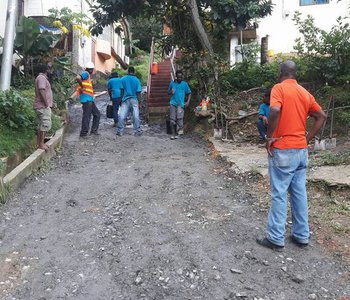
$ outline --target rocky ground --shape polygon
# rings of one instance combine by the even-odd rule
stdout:
[[[212,159],[206,143],[194,136],[189,135],[171,142],[163,127],[145,126],[143,137],[133,137],[129,128],[123,137],[116,137],[110,122],[102,117],[101,136],[92,136],[83,140],[79,139],[80,108],[72,109],[72,123],[60,154],[28,180],[24,185],[0,210],[0,299],[241,299],[339,299],[350,299],[350,269],[348,265],[329,256],[313,241],[308,249],[301,250],[287,241],[285,250],[281,253],[262,248],[255,243],[255,237],[264,232],[266,215],[259,212],[258,199],[250,185],[234,177],[218,160]],[[105,110],[103,96],[100,100],[101,111]]]

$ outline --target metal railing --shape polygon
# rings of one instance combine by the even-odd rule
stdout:
[[[175,78],[176,69],[175,65],[176,53],[176,48],[174,47],[173,46],[172,51],[170,55],[171,69],[171,79],[174,80]]]
[[[152,78],[151,69],[152,71],[152,66],[154,59],[154,38],[152,38],[151,46],[150,51],[150,57],[148,73],[147,88],[147,94],[149,98],[150,91],[150,87]]]
[[[152,77],[152,66],[154,59],[154,50],[155,46],[154,39],[153,37],[152,39],[150,51],[150,58],[148,71],[147,88],[147,100],[145,106],[145,110],[146,108],[145,114],[147,117],[148,119],[149,105],[150,93]]]

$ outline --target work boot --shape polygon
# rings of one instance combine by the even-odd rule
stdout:
[[[172,124],[170,125],[171,129],[171,135],[170,139],[173,140],[177,138],[176,127],[177,126]]]

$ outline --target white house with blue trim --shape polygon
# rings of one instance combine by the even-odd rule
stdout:
[[[336,24],[336,20],[339,16],[344,17],[350,17],[350,0],[273,0],[274,5],[272,15],[266,17],[257,21],[257,27],[255,31],[254,39],[260,43],[262,38],[268,36],[268,49],[275,54],[280,53],[288,53],[293,52],[296,38],[301,36],[293,20],[294,13],[298,11],[302,14],[302,18],[306,18],[307,15],[311,15],[314,19],[315,25],[321,29],[328,31]],[[240,42],[238,33],[230,36],[230,61],[231,65],[240,60],[239,47]],[[249,42],[243,38],[243,43]]]

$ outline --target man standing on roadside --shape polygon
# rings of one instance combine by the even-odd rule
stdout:
[[[278,79],[279,83],[274,86],[271,93],[266,146],[268,154],[271,197],[271,206],[268,216],[267,233],[266,237],[256,239],[257,243],[263,246],[280,252],[284,247],[284,238],[287,215],[287,193],[289,191],[292,216],[292,226],[290,240],[299,247],[304,247],[308,245],[309,241],[308,209],[306,185],[306,173],[308,157],[307,145],[321,127],[327,117],[312,95],[296,82],[296,64],[292,61],[286,61],[281,64]],[[306,121],[308,116],[312,117],[314,121],[310,131],[306,134]]]
[[[184,112],[184,108],[189,106],[191,95],[191,91],[189,86],[187,82],[182,80],[183,74],[179,69],[176,73],[176,79],[170,83],[168,90],[168,94],[171,95],[170,104],[170,115],[171,137],[172,140],[178,138],[178,134],[183,134],[183,126]]]
[[[50,82],[49,81],[47,75],[48,66],[45,64],[39,64],[37,67],[38,75],[35,80],[35,101],[33,105],[37,115],[38,119],[37,144],[37,148],[47,151],[49,148],[45,143],[45,136],[47,132],[51,129],[51,109],[53,105],[53,95]]]
[[[128,74],[122,78],[121,83],[122,81],[122,102],[120,108],[118,122],[118,126],[116,134],[119,136],[122,136],[124,131],[125,125],[125,121],[127,117],[130,110],[132,109],[133,117],[133,132],[134,136],[139,136],[142,134],[140,126],[139,108],[139,104],[141,100],[141,83],[139,79],[135,75],[135,69],[131,65],[128,69]]]
[[[270,111],[270,99],[271,89],[268,89],[264,94],[264,98],[262,103],[259,108],[257,126],[259,132],[260,140],[262,141],[266,141],[267,128],[268,124],[268,119]]]
[[[122,86],[121,77],[120,79],[117,72],[113,72],[112,71],[110,80],[109,80],[107,85],[110,98],[113,104],[113,111],[114,127],[116,127],[118,123],[118,113],[119,107],[121,103],[121,92]]]
[[[80,134],[80,137],[86,137],[89,132],[90,122],[92,114],[93,116],[93,120],[90,134],[99,135],[98,131],[100,118],[100,113],[94,102],[94,92],[92,84],[91,77],[94,69],[94,65],[91,61],[86,64],[86,70],[76,77],[77,84],[77,93],[80,98],[80,102],[82,103],[83,111],[82,122]]]

